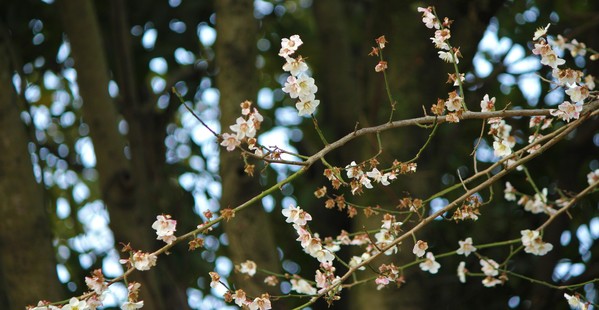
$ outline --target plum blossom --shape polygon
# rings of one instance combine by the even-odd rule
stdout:
[[[481,111],[484,112],[495,111],[495,104],[496,98],[494,97],[493,96],[490,100],[488,94],[485,94],[485,95],[481,101],[480,105],[481,107]]]
[[[309,221],[313,219],[312,218],[310,214],[303,210],[299,207],[295,207],[291,205],[287,208],[282,210],[282,214],[286,217],[287,217],[286,222],[289,223],[293,223],[302,226],[306,225],[308,220]]]
[[[543,28],[544,27],[539,27],[535,32],[533,37],[533,41],[535,41],[546,35],[547,31],[550,26],[550,24],[547,24],[547,26]]]
[[[308,99],[310,100],[301,100],[296,103],[296,107],[298,111],[298,115],[300,116],[309,115],[313,114],[320,103],[320,100],[312,99]]]
[[[378,233],[375,234],[375,238],[377,242],[377,246],[382,249],[386,247],[395,240],[393,236],[389,231],[385,229],[381,229]],[[397,253],[398,250],[397,245],[395,245],[384,252],[385,255],[391,255],[395,253]]]
[[[84,300],[80,300],[75,297],[72,297],[69,301],[69,303],[65,305],[60,309],[65,310],[86,310],[90,309],[88,305]]]
[[[577,86],[571,87],[564,92],[569,95],[572,102],[576,102],[578,103],[586,99],[589,95],[589,89],[584,85],[582,86]]]
[[[247,300],[246,294],[244,290],[238,289],[232,295],[233,300],[234,298],[234,303],[241,307],[246,304]]]
[[[220,275],[216,272],[209,272],[209,274],[211,278],[210,287],[215,288],[219,286],[220,284]]]
[[[172,220],[170,215],[158,215],[156,221],[152,224],[152,228],[156,230],[157,240],[162,240],[168,244],[172,244],[172,242],[176,240],[174,233],[176,230],[176,220]]]
[[[92,272],[93,277],[85,277],[85,281],[87,286],[95,293],[100,296],[101,295],[106,291],[108,287],[106,283],[101,269],[97,269]]]
[[[494,141],[493,143],[494,155],[497,157],[505,157],[511,154],[512,150],[509,141],[505,140],[500,140],[502,141]]]
[[[305,62],[303,58],[299,55],[298,58],[286,58],[286,62],[283,66],[282,69],[287,72],[290,72],[291,75],[296,77],[303,73],[304,73],[308,70],[308,66]]]
[[[141,271],[149,270],[152,267],[156,265],[157,257],[155,254],[142,252],[140,251],[136,251],[138,252],[134,253],[131,259],[131,262],[134,268]]]
[[[303,43],[303,42],[299,36],[300,35],[293,35],[289,38],[283,38],[281,41],[281,48],[278,55],[282,57],[286,58],[293,54]]]
[[[521,239],[522,242],[525,247],[525,252],[540,256],[542,256],[553,249],[553,246],[549,243],[543,242],[539,232],[535,230],[531,231],[532,230],[522,230],[521,233],[522,236]]]
[[[272,309],[271,302],[268,294],[262,294],[262,296],[260,297],[255,298],[252,302],[247,305],[250,310],[265,310]]]
[[[550,114],[559,118],[560,118],[565,121],[568,122],[572,119],[577,119],[580,117],[580,113],[582,110],[582,105],[578,104],[575,105],[567,101],[565,101],[559,105],[557,110],[550,110]]]
[[[467,270],[465,267],[465,262],[463,261],[461,261],[458,266],[457,270],[457,274],[461,283],[465,283],[466,281],[466,274]]]
[[[131,310],[140,309],[144,306],[144,302],[142,301],[135,302],[127,301],[121,305],[121,310]]]
[[[493,260],[491,259],[481,259],[480,262],[482,268],[481,269],[486,276],[492,277],[497,276],[499,273],[498,269],[500,265]]]
[[[312,286],[309,282],[303,279],[292,279],[290,280],[291,286],[291,290],[293,290],[301,294],[313,295],[317,293],[317,292],[316,288]]]
[[[237,135],[232,134],[228,133],[223,133],[222,135],[222,139],[223,139],[220,145],[226,147],[227,152],[228,151],[232,151],[237,147],[240,145],[240,141],[237,139]]]
[[[461,110],[463,98],[458,95],[456,91],[453,91],[449,93],[448,99],[449,100],[445,101],[445,105],[447,108],[447,110],[452,112]]]
[[[256,129],[252,120],[246,120],[242,117],[238,117],[236,120],[236,124],[230,126],[230,128],[236,135],[237,140],[241,140],[246,137],[250,138],[255,137],[256,133]]]
[[[504,192],[504,198],[508,201],[515,201],[516,199],[516,194],[515,196],[516,191],[510,182],[506,182]]]
[[[239,272],[243,274],[246,274],[250,276],[254,276],[256,273],[257,266],[255,262],[250,260],[246,260],[246,261],[240,264],[239,267]]]
[[[473,242],[471,237],[467,237],[464,241],[460,240],[459,242],[460,248],[455,252],[459,255],[469,256],[469,254],[476,251],[476,247],[473,246]]]
[[[589,309],[587,304],[582,302],[579,297],[578,295],[570,295],[564,292],[564,296],[568,302],[569,306],[573,309],[578,310],[585,310]]]
[[[424,7],[419,7],[417,8],[418,12],[423,12],[422,18],[422,22],[426,25],[425,26],[430,29],[434,28],[439,29],[441,25],[440,24],[440,23],[432,11],[432,7],[422,8]]]
[[[599,169],[595,169],[597,170],[591,171],[591,172],[587,174],[587,181],[589,185],[593,185],[594,183],[599,182]]]
[[[420,240],[418,240],[414,246],[413,251],[413,252],[417,257],[421,257],[425,255],[427,248],[428,250],[428,246],[427,242]]]
[[[440,268],[440,264],[436,261],[434,256],[432,252],[427,252],[426,255],[424,262],[420,263],[419,266],[421,270],[430,272],[432,274],[436,274]]]

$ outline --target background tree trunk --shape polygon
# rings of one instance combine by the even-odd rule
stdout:
[[[220,92],[221,132],[230,132],[229,125],[235,124],[235,119],[241,116],[240,102],[247,100],[255,102],[257,92],[256,57],[257,24],[253,14],[253,0],[223,0],[216,2],[217,23],[216,62],[219,71],[215,81]],[[229,242],[228,254],[235,265],[249,259],[255,261],[259,267],[276,272],[280,267],[269,216],[259,204],[244,212],[236,215],[230,222],[224,223],[224,229],[227,234]],[[237,152],[228,152],[221,149],[220,158],[220,173],[222,180],[222,197],[220,203],[221,209],[237,206],[259,193],[260,187],[257,177],[250,177],[244,173],[244,164]],[[246,277],[237,273],[233,277],[233,281],[253,297],[270,290],[259,277],[251,281],[241,281]]]
[[[49,300],[59,300],[65,295],[56,273],[56,264],[52,240],[49,215],[45,208],[43,189],[34,178],[30,153],[27,149],[29,138],[20,117],[19,100],[12,83],[13,68],[9,63],[10,58],[4,36],[0,38],[0,130],[1,134],[0,139],[0,208],[0,287],[0,309],[22,309],[27,305],[35,305],[42,296]]]
[[[78,74],[78,83],[83,101],[83,115],[90,128],[90,134],[94,142],[102,197],[109,210],[111,218],[111,226],[117,242],[131,243],[132,248],[150,252],[157,248],[154,231],[150,228],[159,211],[156,205],[163,200],[156,199],[157,189],[165,189],[171,186],[157,183],[151,172],[164,165],[164,161],[148,160],[150,154],[163,158],[164,153],[156,152],[142,152],[139,147],[156,145],[149,140],[144,140],[139,125],[144,122],[143,114],[133,113],[138,118],[132,127],[132,156],[139,160],[132,165],[125,155],[125,139],[118,131],[119,116],[114,103],[108,94],[109,70],[95,13],[91,1],[65,0],[60,2],[63,23],[71,44],[71,48]],[[169,308],[188,309],[185,291],[186,285],[179,285],[178,280],[170,273],[168,264],[163,263],[153,270],[136,274],[133,279],[142,282],[141,298],[145,301],[145,309],[165,309]],[[129,102],[133,107],[133,111],[140,112],[135,107],[136,102]],[[140,228],[144,229],[145,233],[140,233]],[[161,163],[158,167],[154,166],[157,162]],[[156,132],[152,130],[149,134]]]

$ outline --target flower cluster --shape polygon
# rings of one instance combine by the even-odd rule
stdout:
[[[375,39],[377,46],[372,48],[371,53],[370,51],[369,56],[380,56],[380,60],[375,67],[375,72],[381,72],[385,71],[388,67],[387,62],[383,60],[382,55],[382,51],[385,47],[388,42],[385,37],[386,36],[380,36],[379,38]]]
[[[480,196],[472,195],[465,199],[461,206],[457,208],[452,217],[453,220],[458,221],[470,220],[477,221],[480,214],[479,209],[482,203],[479,197]]]
[[[488,133],[493,137],[494,141],[493,143],[494,155],[502,158],[508,156],[512,153],[512,149],[515,145],[516,141],[515,137],[511,135],[512,126],[508,125],[503,119],[499,118],[491,118],[487,121],[490,125],[490,129]]]
[[[528,211],[534,214],[538,214],[543,213],[551,215],[555,213],[556,211],[550,203],[547,197],[548,192],[547,188],[543,188],[540,193],[535,193],[532,197],[528,195],[524,194],[520,194],[521,196],[516,203],[519,205],[524,206],[524,210]],[[509,189],[507,184],[506,184],[505,195],[514,201],[515,197],[516,190],[509,183]]]
[[[447,108],[446,121],[456,123],[460,121],[460,117],[464,110],[466,109],[462,90],[462,85],[464,81],[464,74],[457,72],[457,64],[459,64],[459,58],[462,57],[460,49],[450,45],[449,40],[451,37],[451,32],[450,28],[453,21],[450,20],[446,17],[441,21],[436,15],[433,7],[418,7],[418,12],[422,13],[422,20],[426,27],[430,29],[435,29],[434,36],[430,38],[435,47],[438,51],[439,58],[448,63],[453,63],[456,69],[455,73],[449,74],[448,83],[452,83],[454,87],[459,87],[460,92],[456,91],[449,92],[447,100],[438,99],[437,103],[432,106],[431,111],[434,115],[442,116]]]
[[[359,164],[353,161],[345,167],[346,176],[351,179],[350,184],[352,194],[358,194],[362,193],[364,187],[371,190],[373,187],[372,182],[378,183],[384,186],[390,185],[390,181],[395,180],[398,174],[414,173],[417,167],[416,163],[401,163],[397,161],[394,161],[392,167],[385,172],[381,172],[376,166],[379,163],[375,160],[370,161],[371,171],[365,171],[365,163]],[[335,182],[339,182],[337,175],[337,173],[333,173],[325,171],[325,176],[332,182],[335,188]]]
[[[552,68],[552,76],[556,84],[565,88],[565,92],[570,98],[571,102],[565,101],[558,106],[558,109],[551,111],[551,115],[558,117],[567,122],[573,119],[579,119],[585,99],[590,98],[590,91],[595,88],[594,76],[590,75],[584,76],[583,71],[567,68],[563,69],[558,67],[565,64],[565,60],[559,57],[552,46],[553,43],[558,49],[570,49],[572,57],[585,55],[587,50],[585,45],[574,40],[570,43],[566,43],[566,39],[560,36],[550,44],[545,37],[550,24],[545,27],[537,29],[533,37],[534,45],[533,54],[541,56],[541,64],[548,66]],[[592,56],[597,58],[597,53]]]
[[[525,247],[525,252],[540,256],[544,255],[553,249],[553,245],[549,243],[543,242],[541,237],[539,231],[535,230],[522,230],[521,233],[522,237],[521,238],[522,242]]]
[[[256,273],[257,268],[257,264],[253,261],[249,260],[246,260],[246,261],[240,264],[235,266],[236,270],[243,274],[247,274],[251,277],[255,275]]]
[[[133,253],[129,259],[122,259],[118,261],[122,264],[126,264],[128,267],[132,267],[136,269],[141,271],[145,271],[156,265],[157,257],[154,253],[148,253],[140,251],[135,251],[137,252]]]
[[[224,297],[227,302],[233,302],[240,307],[244,309],[257,310],[265,310],[272,309],[272,307],[269,294],[266,293],[261,295],[260,297],[257,297],[252,300],[246,296],[246,292],[241,289],[237,289],[235,292],[227,291]],[[216,276],[220,279],[217,273],[212,272],[210,276]]]
[[[332,264],[328,263],[320,263],[320,269],[316,271],[315,277],[316,285],[318,289],[317,293],[321,293],[328,289],[328,291],[324,297],[330,305],[333,301],[341,299],[339,295],[342,289],[341,285],[337,285],[340,283],[340,277],[335,275],[336,268]],[[332,290],[331,287],[335,287]]]
[[[171,215],[158,215],[156,221],[152,224],[152,228],[156,231],[157,236],[157,240],[161,240],[168,244],[172,244],[177,238],[174,234],[176,230],[176,220],[171,219]]]
[[[481,259],[480,262],[482,272],[487,276],[482,280],[483,285],[487,287],[493,287],[498,284],[502,284],[505,280],[502,280],[496,277],[499,275],[499,264],[491,259]]]
[[[293,223],[293,226],[298,235],[297,241],[299,241],[304,251],[322,263],[330,263],[334,260],[334,256],[332,252],[333,247],[328,247],[322,243],[321,239],[317,235],[313,235],[306,227],[308,221],[313,220],[310,214],[298,207],[292,205],[287,208],[282,210],[282,214],[287,218],[286,223]]]
[[[262,156],[263,154],[261,148],[255,145],[257,144],[256,134],[259,129],[263,121],[263,117],[256,108],[252,108],[252,103],[246,100],[240,104],[242,116],[238,117],[234,125],[228,126],[234,133],[224,133],[220,136],[222,140],[220,145],[226,147],[227,151],[233,151],[235,148],[240,146],[242,142],[246,142],[249,150],[254,151],[255,155]]]
[[[377,284],[377,289],[379,290],[391,283],[396,283],[398,287],[405,282],[405,280],[401,273],[400,269],[392,263],[390,264],[382,264],[379,268],[379,276],[375,280],[375,284]]]
[[[283,66],[283,70],[291,74],[287,79],[282,90],[292,98],[300,100],[296,104],[299,116],[308,115],[313,114],[320,101],[316,99],[315,94],[318,89],[313,78],[308,76],[308,67],[301,55],[296,58],[291,57],[303,43],[298,34],[281,40],[281,48],[278,55],[284,58],[286,62]]]

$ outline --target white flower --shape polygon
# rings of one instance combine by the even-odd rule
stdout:
[[[525,247],[525,252],[540,256],[544,255],[553,249],[553,245],[549,243],[543,242],[538,231],[522,230],[521,233],[522,236],[521,239],[522,242]]]
[[[241,140],[245,137],[251,138],[256,136],[256,130],[254,126],[254,122],[249,120],[250,119],[246,120],[244,118],[240,117],[239,116],[236,120],[236,124],[230,126],[230,129],[234,132],[235,132],[237,136],[237,140]]]
[[[432,274],[436,274],[440,268],[440,264],[436,261],[434,256],[432,252],[427,252],[425,261],[419,264],[419,266],[421,270],[430,272]]]
[[[504,157],[509,155],[513,152],[510,146],[510,142],[507,140],[502,140],[500,141],[494,141],[493,143],[494,155],[497,157]]]
[[[454,61],[457,65],[459,63],[459,59],[458,58],[453,52],[449,51],[438,51],[439,58],[448,63],[454,63]]]
[[[305,72],[309,69],[307,65],[301,56],[296,59],[297,58],[286,58],[286,62],[283,66],[282,69],[287,72],[290,72],[291,75],[296,76],[296,77]]]
[[[591,172],[587,174],[587,181],[589,185],[591,185],[597,182],[599,182],[599,169],[594,170],[596,171],[591,171]]]
[[[156,265],[157,257],[156,255],[149,253],[145,253],[140,251],[136,251],[138,252],[134,253],[131,259],[133,267],[138,270],[143,271],[148,270],[152,267]]]
[[[373,187],[371,183],[371,180],[367,177],[368,176],[364,174],[360,177],[359,181],[363,186],[369,189],[372,189]]]
[[[554,116],[556,116],[562,119],[567,122],[569,122],[571,118],[572,119],[578,119],[582,110],[582,105],[577,104],[575,105],[567,101],[564,101],[563,103],[558,106],[558,110],[550,110],[550,114]]]
[[[298,98],[298,96],[300,100],[314,100],[314,94],[317,92],[318,88],[315,84],[314,79],[305,75],[301,75],[301,76],[297,78],[293,76],[289,76],[283,88],[284,92],[288,93],[291,98]]]
[[[239,268],[239,272],[243,274],[247,274],[250,276],[254,276],[256,272],[257,266],[255,262],[250,260],[246,260],[245,262],[241,263]]]
[[[311,253],[310,254],[320,262],[323,263],[331,263],[334,259],[335,258],[331,251],[330,251],[326,249],[322,248],[320,249],[315,251]]]
[[[390,174],[388,173],[382,174],[377,168],[373,168],[372,171],[366,173],[366,175],[374,180],[378,183],[380,183],[385,186],[389,185],[390,183],[388,180],[388,178]]]
[[[289,38],[283,38],[281,41],[281,48],[278,55],[287,58],[297,50],[299,46],[303,44],[303,42],[299,36],[300,35],[293,35]]]
[[[267,298],[267,295],[262,295],[262,297],[258,297],[253,300],[249,305],[248,303],[248,308],[251,310],[265,310],[272,309],[271,305],[271,301]]]
[[[375,238],[377,242],[377,246],[380,248],[383,248],[387,246],[391,243],[393,242],[394,238],[392,234],[387,230],[386,229],[382,229],[377,233],[375,234]],[[396,251],[398,250],[397,246],[394,246],[390,248],[383,254],[387,255],[391,255],[398,252]]]
[[[486,278],[482,280],[483,285],[486,287],[493,287],[497,285],[502,283],[501,280],[498,279],[491,276],[487,276]]]
[[[301,294],[314,295],[318,292],[317,291],[316,288],[312,286],[309,282],[303,279],[292,279],[290,280],[292,287],[291,285],[291,290],[293,290]]]
[[[473,242],[471,237],[469,237],[462,241],[460,239],[459,244],[460,246],[456,253],[460,255],[469,256],[469,254],[476,251],[476,249],[473,245]]]
[[[568,88],[565,92],[565,93],[569,95],[572,102],[580,102],[586,99],[589,95],[589,90],[586,86],[582,85],[584,86],[576,86]]]
[[[535,230],[522,230],[521,233],[522,237],[521,238],[522,243],[526,246],[532,244],[532,243],[535,239],[539,237],[539,232]]]
[[[508,201],[515,201],[516,199],[515,190],[513,187],[510,182],[506,182],[504,192],[504,198]]]
[[[420,240],[418,240],[414,246],[413,251],[413,252],[417,257],[421,257],[425,255],[427,248],[428,250],[428,246],[427,242]]]
[[[229,133],[225,133],[221,135],[223,140],[220,144],[222,146],[226,147],[227,152],[228,151],[233,151],[236,147],[240,145],[240,141],[237,139],[237,135],[234,135]]]
[[[296,107],[298,111],[298,115],[300,116],[309,115],[313,114],[315,110],[318,106],[320,104],[320,100],[312,99],[308,100],[301,100],[296,103]]]
[[[467,271],[465,267],[465,262],[463,261],[461,261],[458,266],[457,270],[457,274],[461,283],[465,283],[466,281],[466,273]]]
[[[534,34],[533,41],[535,41],[537,40],[546,34],[548,29],[550,25],[551,24],[546,24],[548,25],[544,28],[541,27],[537,28],[537,29]]]
[[[152,228],[156,230],[157,238],[158,240],[162,240],[168,244],[172,244],[173,241],[176,240],[174,233],[176,230],[176,220],[171,219],[170,215],[158,215],[156,221],[152,224]]]
[[[494,260],[490,259],[482,259],[481,258],[480,263],[482,267],[481,269],[486,276],[492,277],[497,276],[499,273],[497,269],[500,266]]]
[[[421,7],[417,7],[418,12],[423,12],[422,19],[423,23],[425,24],[427,28],[432,29],[433,27],[437,29],[441,28],[440,27],[440,23],[432,12],[432,8],[430,7],[425,8]]]
[[[86,302],[82,300],[81,301],[76,298],[77,297],[73,297],[68,301],[70,302],[61,308],[63,310],[88,310],[89,308]]]
[[[289,223],[293,223],[302,226],[306,225],[307,221],[313,220],[310,214],[298,207],[293,207],[295,206],[291,205],[286,209],[282,209],[282,213],[286,218],[287,216],[286,222]]]
[[[129,302],[129,301],[122,304],[121,307],[122,310],[131,310],[140,309],[144,306],[144,302],[143,301],[133,302]]]
[[[588,309],[588,305],[580,300],[578,296],[574,295],[570,295],[566,293],[564,293],[564,297],[566,298],[571,309],[577,309],[584,310]]]
[[[495,109],[495,104],[496,98],[494,97],[493,96],[490,100],[488,94],[485,94],[485,95],[481,101],[480,105],[481,107],[481,111],[484,112],[494,111]]]
[[[232,294],[232,298],[234,298],[234,302],[240,307],[242,307],[246,303],[247,297],[246,299],[246,294],[243,290],[239,289]]]
[[[348,178],[359,178],[363,173],[362,171],[355,161],[352,161],[350,164],[345,167],[346,173]]]

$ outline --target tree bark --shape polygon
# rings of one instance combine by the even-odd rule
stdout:
[[[219,72],[215,80],[220,92],[221,126],[223,132],[228,131],[228,126],[234,124],[237,117],[241,116],[240,103],[245,100],[254,100],[257,90],[256,65],[256,43],[257,23],[253,16],[253,0],[224,0],[216,2],[217,22],[216,61]],[[256,262],[258,267],[274,271],[280,269],[269,216],[259,204],[253,209],[239,214],[223,225],[229,241],[229,256],[234,263],[238,264],[248,259]],[[229,152],[222,150],[220,157],[220,172],[222,180],[222,189],[221,208],[234,207],[248,200],[259,192],[260,186],[256,178],[251,178],[244,173],[244,165],[237,151]],[[243,288],[250,296],[256,296],[267,291],[268,287],[260,280],[242,282],[243,276],[234,274],[235,283],[243,283]]]
[[[96,16],[91,1],[66,0],[59,1],[64,27],[71,44],[71,49],[78,75],[77,80],[83,102],[82,109],[84,120],[89,126],[96,156],[100,187],[103,199],[109,209],[111,224],[117,242],[131,243],[132,248],[148,251],[156,249],[155,236],[150,227],[156,216],[156,209],[151,195],[147,195],[148,191],[154,192],[154,188],[147,185],[153,180],[148,180],[146,174],[140,172],[144,162],[132,166],[125,154],[125,139],[118,131],[119,116],[114,103],[108,94],[109,70]],[[172,288],[179,287],[177,280],[169,274],[164,265],[159,263],[159,267],[148,272],[137,273],[131,279],[142,283],[141,299],[145,300],[145,309],[164,309],[171,308],[188,309],[186,294]],[[161,269],[160,277],[155,269]],[[141,152],[136,152],[136,156],[141,156]],[[140,228],[145,230],[140,234]]]
[[[0,309],[21,309],[28,305],[34,305],[42,298],[58,300],[65,295],[58,280],[50,225],[50,220],[44,206],[43,191],[33,175],[31,157],[27,149],[28,136],[20,117],[17,95],[12,83],[12,69],[9,64],[6,42],[0,39],[0,130],[3,134],[0,137],[0,216],[0,272]]]

